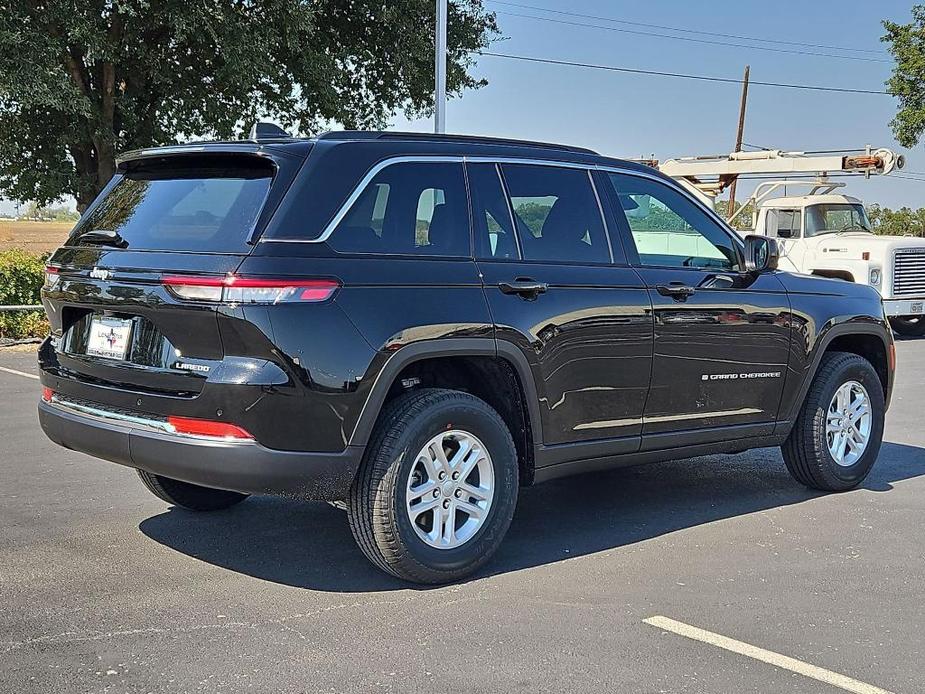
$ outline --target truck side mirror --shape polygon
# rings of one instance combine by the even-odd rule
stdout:
[[[777,238],[791,238],[793,234],[790,229],[777,229]]]
[[[773,271],[778,268],[779,254],[779,247],[777,242],[774,238],[757,235],[747,235],[745,239],[745,268],[747,272],[758,274]]]

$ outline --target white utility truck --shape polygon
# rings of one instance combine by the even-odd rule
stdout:
[[[780,269],[867,284],[881,292],[886,313],[895,331],[902,335],[925,336],[925,238],[909,236],[882,236],[873,233],[862,200],[834,192],[845,184],[829,180],[828,175],[858,174],[866,176],[888,173],[904,165],[903,157],[890,150],[869,148],[850,152],[786,152],[778,150],[733,153],[729,155],[672,159],[657,165],[660,171],[677,179],[698,195],[712,208],[716,197],[740,176],[751,178],[795,175],[812,177],[784,180],[764,179],[740,209],[730,218],[730,223],[752,202],[752,229],[740,233],[776,237],[781,248]],[[804,194],[788,196],[787,189],[800,188]]]

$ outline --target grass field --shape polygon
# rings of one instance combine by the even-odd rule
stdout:
[[[31,252],[40,253],[52,251],[62,244],[74,224],[73,222],[50,222],[7,220],[0,220],[0,251],[18,248]]]

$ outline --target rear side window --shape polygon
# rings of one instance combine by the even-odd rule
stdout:
[[[247,249],[246,241],[253,230],[268,195],[274,170],[271,164],[257,160],[252,163],[244,163],[227,166],[199,166],[191,167],[142,165],[123,174],[97,206],[78,223],[68,245],[89,245],[94,232],[116,232],[123,246],[131,250],[195,251],[206,252],[238,252]]]
[[[611,263],[611,256],[601,212],[587,170],[517,164],[502,167],[524,260],[565,261],[600,263]]]
[[[453,163],[407,162],[388,166],[379,172],[364,189],[335,229],[328,242],[336,251],[348,253],[403,254],[446,256],[466,256],[470,255],[468,203],[462,165]]]

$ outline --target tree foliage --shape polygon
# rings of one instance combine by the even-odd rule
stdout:
[[[734,208],[737,215],[730,225],[733,228],[739,231],[751,231],[753,228],[753,219],[754,203],[750,198],[745,204],[745,209],[741,211],[743,206],[741,202],[736,202]],[[718,215],[724,219],[728,219],[728,213],[729,201],[728,200],[716,200],[714,203],[714,208]]]
[[[257,118],[269,118],[298,133],[309,134],[332,121],[350,128],[380,127],[399,110],[414,116],[430,112],[433,94],[434,1],[425,0],[217,0],[190,3],[186,0],[0,0],[0,193],[12,198],[35,200],[42,204],[72,193],[82,209],[113,175],[115,152],[202,136],[227,138],[239,135]],[[473,55],[497,36],[495,16],[482,7],[482,0],[451,0],[448,17],[447,92],[453,94],[484,84],[469,74]]]
[[[890,93],[899,99],[899,107],[896,115],[890,124],[895,137],[902,146],[911,148],[917,144],[925,131],[925,5],[917,4],[912,7],[912,21],[906,25],[886,20],[882,23],[887,33],[881,39],[889,45],[889,50],[895,58],[895,66],[891,77],[887,83],[887,88]]]
[[[867,213],[874,232],[883,235],[889,235],[925,237],[925,207],[914,210],[908,207],[903,207],[897,210],[882,207],[876,204],[867,206]]]

